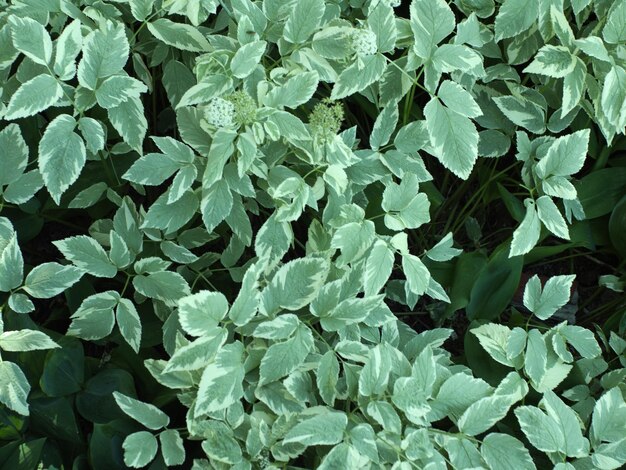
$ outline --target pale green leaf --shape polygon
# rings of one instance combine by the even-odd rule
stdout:
[[[76,64],[75,59],[80,52],[83,44],[83,39],[81,31],[81,24],[79,20],[75,20],[65,27],[57,39],[55,45],[54,72],[58,75],[61,80],[68,80],[73,78],[76,72]]]
[[[61,347],[56,343],[47,335],[40,331],[28,329],[22,329],[20,330],[6,331],[0,334],[0,349],[7,351],[27,351],[51,349]]]
[[[488,465],[490,470],[509,470],[513,469],[520,470],[535,470],[536,467],[528,451],[519,440],[507,434],[495,433],[491,433],[483,439],[481,447],[481,454]]]
[[[33,297],[38,298],[51,298],[61,293],[76,283],[83,275],[84,271],[72,266],[64,266],[54,262],[39,264],[28,274],[24,283],[24,290]]]
[[[205,52],[211,50],[211,47],[205,36],[196,28],[191,25],[181,23],[177,23],[165,18],[160,18],[146,24],[151,34],[164,43],[181,50],[195,52]]]
[[[117,404],[123,412],[149,429],[156,430],[166,427],[170,421],[168,416],[154,405],[147,403],[141,401],[125,395],[114,390],[113,396]]]
[[[66,334],[84,339],[93,340],[101,339],[107,336],[112,332],[115,322],[113,310],[120,300],[119,294],[115,291],[108,291],[96,294],[88,297],[84,300],[76,311],[71,316],[72,322]]]
[[[427,289],[430,277],[430,273],[425,265],[417,256],[409,254],[402,255],[402,268],[407,280],[408,289],[413,293],[417,295],[423,295]]]
[[[132,77],[121,75],[115,75],[106,79],[99,85],[95,91],[96,100],[101,107],[108,109],[115,107],[131,98],[139,98],[141,93],[145,93],[147,89],[146,85],[142,82]]]
[[[441,84],[438,91],[438,95],[447,108],[457,113],[470,118],[475,118],[482,115],[482,111],[470,93],[456,83],[449,80],[445,80]]]
[[[300,324],[291,338],[285,341],[273,344],[268,349],[261,361],[259,370],[260,374],[260,378],[259,385],[267,384],[280,379],[290,374],[300,366],[313,346],[313,335],[308,327]]]
[[[525,306],[539,318],[545,320],[550,317],[563,306],[568,303],[571,293],[571,289],[575,276],[571,275],[554,276],[550,278],[542,289],[539,277],[535,274],[527,283],[524,292],[523,302]]]
[[[283,85],[275,87],[268,92],[264,98],[264,102],[266,106],[278,108],[286,107],[291,108],[295,108],[309,101],[317,89],[319,82],[319,75],[315,70],[308,72],[301,72],[288,79]]]
[[[381,240],[377,240],[372,247],[367,259],[363,276],[364,291],[366,297],[376,295],[385,286],[392,272],[394,261],[394,254],[385,242]]]
[[[167,305],[173,305],[182,297],[189,294],[190,290],[189,286],[183,277],[177,273],[169,271],[163,271],[150,274],[146,276],[142,275],[133,278],[133,285],[138,292],[147,297],[164,301]]]
[[[465,434],[472,436],[485,432],[506,416],[512,403],[508,396],[501,396],[495,395],[482,398],[469,406],[461,416],[457,424],[460,431]]]
[[[524,218],[519,226],[515,229],[509,253],[509,257],[512,257],[525,254],[534,248],[538,241],[540,236],[541,226],[535,203],[530,199],[525,199],[526,212]]]
[[[183,445],[183,440],[177,430],[169,429],[159,433],[159,439],[161,446],[161,452],[165,463],[168,467],[173,466],[182,465],[185,460],[185,449]]]
[[[63,90],[57,80],[51,75],[44,73],[33,78],[22,84],[12,96],[7,107],[6,112],[5,119],[10,120],[31,116],[47,109],[58,101],[63,96]]]
[[[548,415],[556,421],[560,427],[564,437],[565,447],[564,446],[565,454],[569,457],[585,457],[589,451],[589,442],[583,436],[580,423],[580,419],[572,408],[568,407],[553,391],[545,391],[543,399],[543,405]]]
[[[455,24],[455,17],[449,5],[443,0],[417,0],[410,3],[410,23],[413,34],[415,38],[414,50],[417,55],[424,59],[430,58],[437,44],[438,44],[454,30]]]
[[[540,220],[546,228],[555,235],[566,240],[569,240],[569,231],[566,223],[557,206],[549,196],[541,196],[536,202],[537,213]]]
[[[561,46],[545,45],[539,50],[534,59],[522,72],[544,75],[555,78],[562,78],[570,74],[574,71],[576,64],[576,56],[573,55],[568,48]]]
[[[52,52],[52,40],[42,24],[30,18],[25,17],[21,18],[16,15],[8,15],[8,22],[11,28],[11,34],[13,41],[13,46],[19,51],[24,54],[37,64],[46,65],[50,63]]]
[[[82,58],[78,66],[78,79],[80,84],[84,87],[90,90],[95,90],[99,79],[111,76],[121,71],[128,60],[129,50],[129,44],[125,32],[123,23],[117,22],[106,21],[101,28],[90,33],[84,40],[84,45]]]
[[[305,446],[328,445],[333,445],[341,442],[343,438],[343,434],[348,422],[347,416],[343,412],[335,411],[328,411],[304,420],[289,430],[283,441],[285,444],[290,443],[298,443]]]
[[[622,0],[614,2],[610,11],[607,20],[602,31],[602,35],[605,41],[611,44],[626,43],[626,2]]]
[[[129,99],[114,107],[107,109],[110,122],[126,143],[132,148],[142,154],[142,148],[143,140],[146,134],[148,126],[144,111],[143,105],[140,99],[135,97],[130,97]]]
[[[290,10],[283,32],[283,36],[285,40],[294,44],[299,44],[305,42],[315,31],[320,25],[325,9],[325,2],[322,0],[296,0],[295,4]]]
[[[83,117],[78,120],[78,127],[85,141],[87,149],[94,154],[104,148],[105,142],[105,132],[102,123],[94,118]]]
[[[117,268],[110,260],[101,245],[94,239],[88,236],[82,235],[70,237],[53,243],[66,258],[79,268],[96,277],[113,278],[117,273]]]
[[[0,402],[13,411],[22,415],[29,416],[29,405],[27,401],[27,397],[31,389],[30,385],[25,375],[17,364],[7,361],[2,361],[0,364]]]
[[[572,175],[580,171],[584,163],[587,152],[590,137],[590,133],[589,129],[584,129],[573,133],[569,135],[557,138],[549,147],[545,157],[542,158],[536,166],[536,170],[539,177],[543,179],[551,175],[564,176]]]
[[[531,406],[520,406],[515,409],[514,412],[520,424],[522,430],[530,443],[538,449],[547,452],[561,452],[565,453],[565,438],[562,430],[558,423],[551,417],[547,415],[538,408]]]
[[[267,45],[266,41],[256,41],[245,45],[238,49],[231,62],[231,70],[234,76],[238,78],[244,78],[251,74],[261,59],[266,49]]]
[[[27,145],[22,135],[20,128],[17,124],[13,123],[5,127],[0,133],[0,187],[17,181],[24,172],[27,166],[29,153]]]
[[[535,22],[539,15],[539,0],[505,0],[500,7],[495,20],[495,37],[496,41],[516,36],[530,28]]]
[[[195,413],[200,414],[210,413],[225,409],[240,400],[243,394],[243,380],[245,373],[243,363],[243,345],[239,342],[233,342],[223,347],[217,355],[215,361],[207,366],[202,374],[198,391],[198,398],[195,405]]]
[[[594,407],[592,417],[590,435],[595,448],[596,444],[602,442],[615,442],[623,439],[626,432],[626,404],[620,388],[614,387],[603,394],[597,401]]]
[[[139,315],[132,301],[128,299],[122,298],[117,306],[115,316],[116,314],[117,323],[121,333],[126,342],[130,345],[133,350],[137,353],[139,352],[141,339],[142,328]]]
[[[602,88],[601,103],[602,109],[606,116],[606,119],[614,125],[618,129],[623,129],[626,125],[626,70],[618,65],[614,65],[605,77],[604,84]]]
[[[129,435],[125,438],[122,444],[124,451],[124,462],[128,467],[139,468],[146,466],[153,460],[157,453],[158,449],[158,443],[156,438],[150,433],[146,431],[140,431]]]
[[[316,384],[320,395],[324,401],[329,406],[333,406],[337,393],[336,386],[338,382],[339,372],[339,364],[334,351],[327,351],[322,357],[319,363],[316,374]]]
[[[179,320],[182,327],[187,333],[193,336],[202,336],[210,333],[214,331],[218,324],[226,315],[228,311],[228,303],[226,298],[222,293],[218,292],[201,291],[183,298],[179,300],[178,305]]]

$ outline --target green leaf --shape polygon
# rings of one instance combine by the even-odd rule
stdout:
[[[453,248],[454,241],[452,236],[452,232],[448,232],[434,247],[427,251],[426,256],[431,259],[435,261],[442,262],[448,261],[453,258],[460,255],[463,251],[460,249]]]
[[[597,447],[592,455],[592,461],[596,468],[609,469],[614,469],[623,468],[624,463],[626,463],[626,438],[616,442],[607,444],[602,444]]]
[[[212,332],[208,333],[184,346],[178,347],[168,362],[164,370],[165,373],[184,371],[194,371],[203,368],[213,361],[215,356],[226,340],[227,333],[224,329],[216,327]]]
[[[79,268],[96,277],[113,278],[117,273],[117,268],[109,259],[106,253],[100,244],[94,239],[88,236],[82,235],[70,237],[53,243],[66,258]]]
[[[108,115],[110,122],[126,143],[137,152],[142,153],[142,148],[143,140],[146,134],[148,126],[144,111],[143,105],[140,99],[135,97],[130,97],[129,99],[112,108],[108,109]]]
[[[17,124],[12,123],[5,127],[0,133],[0,187],[17,181],[22,175],[27,166],[29,153],[27,145],[22,135],[20,128]]]
[[[397,103],[392,102],[383,109],[376,119],[370,137],[370,145],[373,150],[377,150],[388,143],[397,125],[399,116]]]
[[[470,93],[456,83],[449,80],[445,80],[441,84],[438,91],[438,95],[448,109],[469,118],[475,118],[482,115],[482,111]]]
[[[264,98],[264,102],[266,106],[277,108],[287,107],[290,108],[295,108],[309,101],[317,89],[319,82],[319,74],[315,71],[309,72],[302,72],[288,79],[283,85],[275,87],[268,92]]]
[[[244,78],[251,74],[255,70],[255,66],[259,63],[266,49],[267,45],[266,41],[256,41],[242,46],[235,54],[231,62],[231,70],[234,76],[238,78]]]
[[[211,459],[222,463],[231,465],[240,462],[242,458],[241,448],[238,442],[232,436],[232,432],[228,426],[221,422],[211,420],[204,422],[207,424],[203,428],[203,436],[205,439],[201,445],[204,451]]]
[[[7,351],[27,351],[51,349],[61,347],[56,343],[47,335],[40,331],[28,329],[19,330],[7,331],[0,334],[0,349]]]
[[[380,54],[373,54],[362,58],[343,70],[339,76],[333,88],[330,98],[334,100],[338,100],[363,90],[373,83],[380,79],[386,68],[386,62],[385,57]]]
[[[313,346],[313,336],[310,330],[307,326],[300,324],[291,338],[285,341],[273,344],[268,349],[261,361],[259,370],[260,376],[259,385],[261,386],[278,380],[290,374],[302,364]]]
[[[146,92],[147,88],[145,84],[134,78],[122,75],[114,75],[103,81],[97,88],[95,92],[96,99],[99,105],[106,109],[115,107],[131,98],[139,98],[140,94]]]
[[[287,41],[296,44],[304,43],[320,25],[325,9],[325,2],[322,0],[297,0],[291,9],[283,30],[283,38]]]
[[[342,441],[344,432],[347,426],[348,420],[345,413],[337,411],[328,411],[304,420],[289,430],[283,441],[285,444],[290,443],[298,443],[305,446],[326,445],[333,445]]]
[[[254,330],[253,335],[260,338],[274,340],[281,340],[289,338],[296,329],[300,323],[300,322],[297,316],[293,314],[281,314],[273,320],[262,322]]]
[[[232,88],[232,79],[225,75],[216,73],[207,77],[201,82],[190,87],[182,96],[176,108],[181,108],[185,106],[189,106],[208,103],[214,98],[222,95]]]
[[[542,158],[536,166],[536,170],[539,177],[543,179],[550,175],[565,176],[572,175],[580,171],[584,163],[588,147],[590,135],[589,129],[584,129],[569,135],[557,138],[549,147],[545,157]]]
[[[9,15],[8,22],[11,28],[11,34],[13,41],[13,46],[20,52],[24,54],[34,62],[45,66],[50,63],[52,52],[52,40],[42,24],[30,18],[25,17],[21,18],[16,15]]]
[[[409,254],[404,254],[402,257],[402,268],[407,280],[407,287],[410,292],[417,295],[422,295],[426,292],[430,278],[430,273],[425,265],[417,256]]]
[[[565,454],[569,457],[584,457],[588,455],[589,449],[589,442],[583,436],[580,424],[580,419],[572,408],[568,407],[553,391],[545,391],[543,399],[543,405],[548,415],[557,422],[560,427],[564,437],[565,446],[564,448]]]
[[[156,438],[150,433],[146,431],[141,431],[128,435],[124,440],[122,446],[124,450],[124,462],[128,467],[139,468],[146,466],[153,460],[157,453],[158,449],[158,443]]]
[[[58,340],[61,348],[56,348],[48,352],[46,356],[43,372],[39,380],[39,384],[43,392],[50,397],[61,397],[71,395],[79,392],[83,388],[85,373],[85,357],[83,347],[81,341],[70,337],[64,337]]]
[[[551,417],[542,412],[540,409],[532,406],[520,406],[515,409],[514,412],[520,424],[522,430],[530,443],[538,449],[547,452],[561,452],[565,453],[565,438],[559,424]]]
[[[543,289],[541,287],[541,282],[538,276],[534,275],[527,283],[525,288],[523,301],[525,306],[539,318],[545,320],[550,317],[569,301],[572,284],[575,278],[575,275],[564,275],[551,277],[546,283]]]
[[[438,44],[453,31],[456,23],[454,14],[448,4],[443,0],[417,0],[410,3],[410,23],[415,39],[415,43],[413,47],[416,54],[423,59],[427,59],[431,57],[436,45]]]
[[[601,103],[602,110],[606,115],[607,120],[613,124],[618,129],[623,129],[626,125],[626,70],[618,65],[614,65],[608,73],[605,78],[604,84],[602,88]]]
[[[547,346],[544,338],[538,330],[532,328],[528,333],[526,353],[524,359],[524,368],[528,377],[532,379],[534,383],[539,384],[546,373],[547,367]]]
[[[443,106],[438,99],[432,98],[423,110],[426,118],[426,124],[434,154],[445,167],[461,178],[468,179],[478,155],[478,133],[473,123],[467,118]]]
[[[24,283],[24,290],[33,297],[38,298],[51,298],[61,293],[76,283],[83,275],[84,271],[72,266],[64,266],[54,262],[39,264],[28,274]]]
[[[12,293],[9,298],[8,302],[9,308],[18,313],[29,313],[35,310],[35,307],[32,301],[24,294],[16,293]]]
[[[502,96],[493,98],[493,99],[498,108],[511,122],[528,130],[536,134],[540,134],[544,133],[546,128],[545,119],[545,110],[536,103],[530,100],[525,99],[512,96]]]
[[[19,366],[11,362],[3,361],[0,364],[0,402],[10,409],[22,415],[29,416],[29,406],[27,401],[27,397],[31,389],[29,382]]]
[[[336,388],[338,382],[339,374],[339,363],[334,351],[327,351],[322,357],[317,368],[316,379],[316,384],[320,395],[326,404],[332,407],[338,392]]]
[[[133,16],[136,20],[141,22],[145,21],[152,11],[155,1],[156,0],[129,0],[130,9]]]
[[[76,66],[75,59],[80,52],[82,47],[83,41],[81,30],[81,24],[79,20],[75,20],[65,27],[57,39],[55,45],[54,71],[59,77],[63,81],[73,78],[76,72]]]
[[[150,207],[140,228],[154,228],[162,230],[166,233],[172,233],[178,230],[186,224],[196,213],[200,203],[196,194],[192,190],[187,190],[181,197],[172,203],[167,203],[171,193],[168,191],[162,194]]]
[[[380,395],[384,393],[388,384],[391,366],[391,359],[388,350],[379,345],[369,350],[368,357],[362,370],[359,376],[359,393],[364,396]]]
[[[482,398],[468,407],[459,419],[458,423],[458,427],[461,432],[470,436],[474,436],[482,433],[488,430],[499,421],[503,419],[507,414],[511,405],[511,399],[507,396],[499,396],[495,395]]]
[[[482,64],[482,59],[480,55],[469,47],[461,45],[445,44],[436,49],[432,59],[432,64],[438,72],[448,73],[461,70],[462,71],[475,76],[484,76],[484,70]]]
[[[624,438],[626,431],[626,404],[620,388],[614,387],[606,392],[599,398],[594,406],[591,423],[590,435],[595,448],[599,442],[616,442]]]
[[[562,46],[544,45],[538,52],[534,59],[522,72],[544,75],[555,78],[562,78],[568,75],[574,71],[577,61],[576,56],[573,55],[568,48]]]
[[[115,318],[113,314],[113,310],[121,298],[116,291],[106,291],[106,292],[95,294],[88,297],[83,301],[78,309],[71,316],[72,322],[68,330],[67,334],[79,337],[83,339],[88,339],[95,340],[103,338],[110,334],[115,324]]]
[[[527,470],[535,470],[536,468],[528,451],[519,440],[506,434],[496,433],[491,433],[483,439],[481,447],[481,454],[491,470],[508,470],[512,469]]]
[[[555,235],[566,240],[570,239],[567,225],[557,206],[549,196],[542,196],[536,201],[537,213],[539,218],[549,231]]]
[[[169,467],[183,464],[185,460],[185,451],[182,438],[177,430],[168,429],[159,434],[159,439],[161,446],[161,451],[165,464]]]
[[[152,35],[164,43],[181,50],[195,52],[203,52],[210,51],[211,47],[205,36],[196,28],[187,24],[177,23],[165,18],[160,18],[147,24],[148,29]]]
[[[99,79],[111,76],[121,71],[127,62],[129,53],[129,44],[125,32],[123,23],[107,21],[102,24],[101,28],[90,33],[84,40],[83,55],[78,67],[78,72],[77,74],[80,85],[90,90],[96,90]]]
[[[515,230],[513,234],[513,239],[510,248],[509,257],[513,257],[525,254],[531,251],[536,245],[540,236],[541,226],[536,207],[534,201],[529,198],[524,201],[526,208],[526,213],[520,225]]]
[[[208,190],[203,189],[201,205],[202,218],[206,228],[209,233],[213,232],[216,227],[230,214],[233,203],[233,198],[230,189],[226,180],[219,180],[211,186]]]
[[[329,263],[326,259],[320,258],[301,258],[289,262],[285,264],[278,270],[265,290],[278,307],[288,310],[295,311],[306,306],[313,300],[324,283],[329,272]]]
[[[178,170],[182,167],[181,163],[175,160],[170,156],[166,154],[156,153],[148,153],[135,161],[122,177],[127,180],[136,183],[146,185],[159,185],[169,178]]]
[[[133,278],[133,285],[138,292],[147,297],[164,301],[168,305],[174,305],[182,297],[190,294],[190,290],[189,286],[183,277],[177,273],[169,271],[161,271],[144,276],[144,275],[137,276]]]
[[[358,298],[349,298],[342,301],[334,308],[326,314],[321,315],[321,319],[320,323],[325,331],[337,331],[349,325],[356,323],[365,321],[369,314],[378,308],[384,306],[383,301],[384,295],[377,295],[377,296]]]
[[[507,366],[513,367],[513,364],[507,355],[507,344],[512,331],[504,325],[489,323],[473,329],[469,331],[477,337],[484,350],[496,361]]]
[[[500,7],[495,20],[495,40],[497,41],[516,36],[531,28],[539,16],[539,0],[505,0]]]
[[[593,332],[583,327],[576,325],[563,325],[558,327],[559,332],[576,350],[579,354],[585,358],[591,359],[599,356],[602,352],[600,347],[594,336]]]
[[[78,126],[85,141],[87,149],[94,154],[104,149],[105,141],[105,134],[103,126],[98,120],[86,117],[81,117],[78,122]]]
[[[112,393],[117,404],[123,412],[149,429],[156,430],[166,427],[170,422],[169,417],[155,406],[138,400],[125,395],[116,391]]]
[[[117,266],[118,269],[122,269],[128,266],[132,261],[131,254],[126,243],[122,237],[115,231],[111,229],[110,236],[110,250],[109,257],[113,263]]]
[[[61,114],[51,121],[39,143],[39,158],[38,163],[40,173],[47,188],[54,201],[59,205],[61,196],[78,178],[86,161],[86,152],[85,145],[81,137],[73,131],[77,124],[74,118],[66,114]]]
[[[16,288],[21,285],[23,278],[23,270],[24,264],[22,254],[19,247],[17,234],[8,220],[4,217],[0,217],[0,292],[8,292]]]
[[[63,90],[57,80],[49,74],[44,73],[33,78],[23,83],[11,97],[4,118],[10,120],[31,116],[47,109],[58,101],[63,95]]]
[[[622,1],[615,2],[611,8],[605,25],[602,31],[602,35],[605,41],[611,44],[626,43],[626,29],[624,26],[626,23],[626,2]]]
[[[579,104],[585,90],[586,80],[586,66],[583,61],[577,58],[574,70],[565,77],[563,83],[563,93],[561,113],[562,118],[572,111]]]
[[[115,316],[116,316],[118,326],[123,337],[135,352],[138,353],[140,348],[142,328],[139,315],[132,301],[122,298],[116,308]]]
[[[202,336],[211,333],[215,330],[219,323],[226,315],[228,311],[228,303],[226,298],[222,293],[218,292],[201,291],[191,295],[180,299],[178,303],[178,310],[179,320],[182,327],[187,333],[193,336]]]
[[[394,261],[394,254],[385,242],[381,240],[377,240],[372,247],[367,259],[363,276],[364,291],[366,297],[376,295],[386,284],[392,272]]]
[[[214,362],[208,365],[203,371],[198,390],[198,397],[195,406],[195,414],[201,415],[225,409],[240,400],[243,395],[243,381],[245,373],[243,362],[244,349],[240,342],[236,341],[225,346],[218,352]]]

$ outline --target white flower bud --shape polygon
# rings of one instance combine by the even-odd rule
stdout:
[[[208,123],[216,127],[223,127],[232,125],[235,112],[234,104],[231,102],[221,98],[214,98],[207,107],[205,111],[205,117]]]
[[[358,56],[367,56],[375,54],[377,51],[377,39],[376,34],[372,31],[368,29],[361,29],[354,32],[352,42],[353,48],[355,52]]]

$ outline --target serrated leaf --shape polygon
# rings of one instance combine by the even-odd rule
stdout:
[[[338,382],[339,374],[339,364],[334,351],[327,351],[322,357],[317,368],[316,379],[316,384],[320,395],[326,404],[332,407],[334,403],[337,393],[336,387]]]
[[[532,406],[520,406],[515,409],[514,412],[520,424],[522,430],[530,443],[538,449],[547,452],[561,452],[565,453],[565,438],[559,424],[551,417],[542,412],[540,409]]]
[[[562,78],[572,73],[576,65],[576,58],[567,47],[562,46],[544,45],[538,52],[534,59],[522,72],[544,75],[555,78]]]
[[[134,78],[122,75],[115,75],[106,79],[99,85],[95,91],[96,100],[100,106],[106,109],[115,107],[131,98],[139,98],[141,93],[144,93],[148,90],[145,84]]]
[[[472,49],[466,46],[455,44],[444,44],[436,49],[433,55],[432,64],[438,72],[448,73],[461,70],[466,73],[476,76],[484,76],[484,70],[482,64],[482,59],[480,55]]]
[[[220,180],[215,183],[207,190],[203,190],[201,205],[202,218],[206,228],[209,233],[213,232],[216,227],[229,215],[233,204],[233,198],[230,189],[226,180]]]
[[[475,118],[482,115],[482,111],[470,93],[456,83],[449,80],[445,80],[441,84],[438,91],[438,95],[448,109],[469,118]]]
[[[330,98],[336,100],[343,98],[363,90],[373,83],[380,79],[386,68],[386,62],[385,57],[380,54],[373,54],[360,59],[342,71],[337,80],[332,90]]]
[[[109,259],[106,253],[100,244],[94,239],[88,236],[80,235],[53,242],[53,243],[66,258],[79,268],[96,277],[113,278],[117,273],[117,268]]]
[[[171,466],[182,465],[185,460],[185,449],[183,444],[183,440],[177,430],[169,429],[159,433],[159,439],[161,446],[161,452],[165,463],[168,467]]]
[[[395,257],[393,253],[386,243],[381,240],[377,240],[372,247],[366,262],[363,279],[365,296],[372,296],[377,294],[384,287],[392,272]]]
[[[108,291],[96,294],[88,297],[84,300],[76,311],[71,316],[72,322],[66,334],[76,336],[83,339],[94,340],[102,339],[111,333],[115,323],[115,319],[113,310],[120,300],[119,294],[115,291]]]
[[[9,15],[8,22],[11,28],[11,34],[13,41],[13,46],[19,51],[24,54],[37,64],[46,65],[50,63],[52,52],[52,40],[42,24],[28,17],[21,18],[16,15]]]
[[[29,405],[27,401],[27,397],[31,389],[30,385],[25,375],[17,364],[7,361],[2,361],[0,364],[0,401],[8,408],[22,415],[29,416]]]
[[[214,328],[214,330],[197,339],[196,339],[185,345],[178,348],[171,357],[163,371],[167,373],[182,371],[194,371],[203,368],[213,361],[217,353],[227,339],[227,334],[225,330],[221,328]]]
[[[125,395],[114,390],[113,396],[117,404],[123,412],[149,429],[156,430],[166,427],[169,423],[169,417],[155,406],[141,401]]]
[[[27,351],[51,349],[61,347],[56,343],[47,335],[40,331],[28,329],[22,329],[20,330],[6,331],[0,334],[0,349],[7,351]]]
[[[601,442],[615,442],[621,440],[626,432],[626,405],[621,391],[619,387],[614,387],[607,391],[599,398],[594,406],[591,423],[590,434],[594,447]]]
[[[299,44],[306,41],[320,25],[325,9],[325,2],[322,0],[297,0],[290,12],[283,30],[283,38],[293,44]]]
[[[78,120],[78,127],[85,141],[87,149],[91,152],[95,153],[104,148],[105,142],[105,134],[103,126],[99,121],[92,118],[83,117]]]
[[[106,21],[101,28],[92,32],[85,38],[82,58],[78,66],[78,79],[80,84],[84,87],[90,90],[95,90],[99,79],[111,76],[122,70],[128,59],[129,51],[129,44],[124,31],[123,23],[117,22]]]
[[[319,81],[319,75],[315,70],[308,72],[301,72],[288,79],[283,85],[275,87],[268,92],[264,99],[265,106],[279,108],[285,107],[290,108],[295,108],[309,101],[318,87]]]
[[[107,110],[110,122],[126,143],[132,148],[142,154],[142,148],[143,140],[146,134],[148,126],[144,111],[143,105],[140,99],[135,97],[131,97],[127,100],[122,102],[118,105]]]
[[[124,451],[124,463],[129,466],[135,468],[140,468],[146,466],[153,460],[157,453],[158,449],[158,443],[156,438],[150,433],[146,431],[141,431],[130,434],[126,437],[122,444]]]
[[[292,428],[285,436],[283,443],[297,443],[305,446],[328,445],[333,445],[339,443],[343,438],[343,433],[347,426],[348,420],[345,413],[336,411],[328,411],[302,421]]]
[[[568,302],[571,294],[572,284],[576,276],[570,275],[555,276],[550,278],[542,290],[539,276],[535,275],[527,282],[524,292],[523,302],[525,307],[527,308],[542,320],[546,320]]]
[[[578,58],[575,66],[572,72],[565,76],[563,83],[563,92],[561,114],[562,119],[575,108],[579,103],[585,91],[586,77],[586,65]]]
[[[33,78],[23,83],[11,97],[4,118],[10,120],[31,116],[47,109],[58,101],[63,96],[63,90],[57,80],[51,75],[44,73]]]
[[[583,436],[580,424],[580,419],[576,414],[574,410],[568,406],[552,391],[545,391],[543,399],[543,405],[548,415],[556,421],[560,427],[564,437],[565,449],[565,454],[570,457],[585,457],[589,451],[589,442]]]
[[[545,156],[539,162],[536,166],[536,170],[539,177],[543,179],[551,175],[562,176],[568,176],[577,173],[583,166],[587,152],[590,137],[590,133],[589,129],[584,129],[573,133],[569,135],[557,138],[550,146]]]
[[[70,266],[64,266],[54,262],[39,264],[28,274],[24,283],[24,290],[33,297],[38,298],[50,298],[59,294],[76,283],[85,274],[83,270]]]
[[[602,31],[602,35],[605,41],[612,44],[622,43],[626,42],[626,28],[624,28],[624,24],[626,24],[626,2],[622,1],[616,1],[613,5],[609,12],[607,20]]]
[[[20,286],[23,279],[23,272],[24,264],[23,257],[18,244],[18,237],[11,224],[6,218],[0,216],[0,292],[8,292]]]
[[[606,115],[606,119],[614,125],[618,129],[623,129],[626,125],[626,70],[618,65],[614,65],[605,77],[604,84],[602,88],[601,103],[602,110]]]
[[[177,49],[194,52],[205,52],[211,50],[211,47],[205,36],[195,27],[187,24],[177,23],[165,18],[160,18],[146,24],[151,34],[164,43]]]
[[[238,78],[244,78],[251,74],[261,59],[266,49],[267,45],[266,41],[257,41],[243,45],[237,52],[236,52],[231,62],[231,70],[234,76]]]
[[[220,322],[226,315],[228,311],[228,303],[226,298],[222,293],[218,292],[201,291],[191,295],[180,299],[178,303],[179,320],[182,327],[187,333],[193,336],[202,336],[213,332]]]
[[[215,361],[207,366],[203,372],[198,391],[198,397],[195,407],[196,414],[204,414],[223,410],[239,400],[243,394],[243,380],[245,372],[243,365],[243,345],[239,342],[234,342],[223,347],[217,355]]]
[[[272,344],[268,349],[261,361],[259,370],[260,374],[260,378],[259,385],[267,384],[280,379],[290,374],[300,366],[313,346],[313,336],[309,328],[301,323],[290,339],[282,342]]]
[[[437,98],[430,100],[424,109],[429,136],[434,155],[447,168],[460,178],[468,179],[478,155],[478,144],[479,136],[475,126],[469,119],[443,106]]]
[[[188,190],[178,199],[172,203],[168,203],[169,195],[169,191],[162,194],[150,207],[140,228],[154,228],[162,230],[166,233],[171,233],[177,231],[187,223],[196,213],[200,203],[196,194],[192,191]]]
[[[495,40],[499,41],[507,38],[514,37],[527,30],[534,24],[539,15],[539,0],[505,0],[500,7],[495,20]]]
[[[482,398],[468,407],[458,421],[458,428],[463,433],[472,436],[480,434],[488,430],[507,415],[511,404],[509,397],[495,395]]]
[[[454,30],[455,24],[455,19],[454,14],[448,4],[443,0],[419,0],[411,2],[410,8],[410,23],[415,39],[414,52],[423,59],[430,58],[436,45],[449,35]]]
[[[115,314],[116,316],[118,326],[123,337],[126,341],[137,354],[139,352],[142,332],[142,327],[139,315],[133,303],[129,299],[122,298],[117,306]]]
[[[519,440],[507,434],[495,433],[491,433],[483,439],[481,447],[481,454],[489,466],[490,470],[509,470],[514,468],[521,470],[535,470],[536,467],[528,451]]]
[[[563,325],[558,328],[559,333],[569,342],[579,354],[585,358],[590,359],[597,357],[602,353],[602,351],[592,331],[577,325]]]
[[[55,56],[53,69],[61,80],[69,80],[76,74],[76,66],[75,59],[80,52],[83,44],[83,39],[81,31],[81,24],[79,20],[75,20],[65,27],[57,39],[55,45]]]
[[[546,128],[545,119],[545,110],[536,103],[530,100],[519,98],[512,96],[500,96],[493,99],[499,109],[511,122],[528,130],[536,134],[540,134],[544,133]]]
[[[547,346],[544,338],[538,330],[534,329],[528,331],[527,346],[524,358],[524,369],[528,377],[532,379],[538,385],[546,374],[547,366]]]
[[[525,254],[534,248],[538,241],[540,236],[541,227],[535,203],[530,199],[525,199],[526,212],[524,218],[521,223],[516,229],[513,234],[513,238],[510,249],[509,257],[512,257]]]
[[[377,117],[371,132],[370,139],[370,145],[373,150],[377,150],[388,143],[397,125],[399,116],[397,103],[393,102],[388,104]]]
[[[549,196],[542,196],[536,201],[537,213],[539,218],[545,227],[555,235],[566,240],[569,240],[569,231],[566,223],[558,208]]]
[[[417,295],[423,295],[426,291],[428,287],[430,277],[430,273],[422,261],[416,256],[409,254],[404,254],[402,257],[402,268],[407,280],[408,289],[413,293]]]
[[[28,147],[22,135],[20,127],[17,124],[13,123],[5,127],[0,133],[0,186],[7,185],[16,181],[21,177],[25,170],[28,162]]]
[[[388,385],[391,365],[391,359],[386,349],[379,345],[370,350],[364,366],[360,373],[358,382],[359,386],[359,393],[364,396],[380,395],[386,391]]]
[[[138,292],[147,297],[164,301],[166,304],[173,305],[182,297],[189,294],[190,290],[189,286],[183,277],[177,273],[169,271],[163,271],[150,274],[133,277],[133,285]]]

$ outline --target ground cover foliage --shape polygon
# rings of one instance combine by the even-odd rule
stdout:
[[[626,303],[623,297],[626,214],[626,0],[261,0],[0,0],[0,469],[113,469],[126,467],[216,469],[314,468],[333,469],[617,469],[626,462]]]

